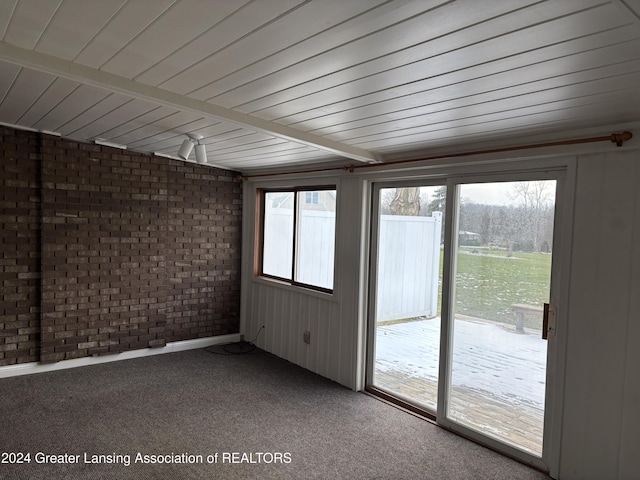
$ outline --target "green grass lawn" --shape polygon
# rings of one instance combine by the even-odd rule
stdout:
[[[456,290],[456,313],[509,324],[515,324],[515,316],[511,308],[511,304],[528,304],[542,307],[543,302],[548,302],[551,264],[551,255],[534,253],[514,252],[509,256],[507,251],[470,247],[462,247],[457,257]],[[525,326],[541,330],[542,315],[527,314],[525,318]]]

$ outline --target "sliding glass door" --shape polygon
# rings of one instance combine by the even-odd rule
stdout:
[[[397,187],[381,188],[378,192],[377,236],[375,320],[373,324],[373,358],[371,374],[372,384],[380,390],[435,414],[437,406],[439,363],[441,286],[442,282],[442,250],[443,220],[446,198],[446,186],[403,185]]]
[[[542,337],[544,305],[549,303],[550,290],[556,181],[551,179],[530,181],[498,182],[458,185],[456,189],[457,213],[454,217],[450,307],[450,364],[446,418],[465,427],[538,456],[542,456],[547,355],[547,342]]]
[[[379,185],[374,190],[376,210],[372,227],[372,272],[374,281],[371,287],[368,386],[370,390],[421,411],[447,427],[544,469],[545,403],[547,396],[548,332],[552,330],[552,268],[557,239],[554,235],[557,182],[556,175],[546,173],[453,179],[438,185],[424,185],[406,182]]]

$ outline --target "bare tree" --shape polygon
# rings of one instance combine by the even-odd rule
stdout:
[[[540,238],[543,231],[543,225],[548,222],[550,216],[553,217],[553,211],[550,206],[554,198],[553,186],[554,181],[535,181],[519,182],[514,184],[512,193],[509,197],[513,200],[519,200],[522,213],[519,223],[522,237],[526,237],[533,243],[533,251],[539,252],[542,242]]]
[[[387,215],[391,214],[390,205],[395,195],[394,190],[387,188],[381,190],[380,201],[380,214]]]
[[[419,187],[404,187],[396,189],[394,197],[389,206],[392,215],[404,215],[417,216],[420,212],[420,191]]]
[[[514,183],[513,188],[513,192],[509,196],[512,200],[519,199],[522,207],[526,210],[540,211],[545,206],[550,203],[554,196],[551,186],[553,182],[543,180],[541,181],[531,181]]]

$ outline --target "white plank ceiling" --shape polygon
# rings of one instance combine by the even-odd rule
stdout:
[[[581,129],[640,121],[640,0],[631,0],[173,0],[0,0],[0,123],[51,132],[82,141],[106,140],[134,150],[175,156],[187,133],[203,135],[210,164],[245,172],[281,167],[296,168],[320,164],[384,161],[439,147],[458,147],[483,140]]]

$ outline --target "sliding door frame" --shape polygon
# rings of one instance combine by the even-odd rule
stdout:
[[[367,333],[366,390],[417,414],[435,421],[437,416],[437,412],[414,404],[409,399],[380,389],[371,383],[374,376],[376,323],[377,313],[376,304],[377,294],[378,256],[380,224],[380,193],[382,189],[401,187],[438,187],[447,186],[446,179],[430,177],[419,180],[392,180],[373,183],[371,191],[372,204],[371,208],[370,237],[369,286],[368,309],[369,317]]]
[[[548,373],[557,371],[556,361],[559,340],[557,335],[550,335],[547,344],[545,399],[542,457],[538,457],[525,451],[460,424],[448,418],[452,368],[453,329],[454,319],[450,307],[456,298],[455,291],[456,256],[458,236],[457,232],[460,209],[459,189],[461,185],[506,182],[546,180],[556,180],[554,216],[554,227],[550,291],[550,305],[558,306],[562,298],[559,292],[559,277],[560,271],[557,264],[562,262],[563,254],[563,245],[561,231],[561,213],[564,207],[565,170],[546,170],[538,172],[510,172],[450,177],[447,183],[447,227],[445,235],[445,253],[444,258],[441,341],[440,348],[440,362],[437,423],[446,428],[528,464],[545,471],[550,471],[548,445],[551,428],[550,420],[553,416],[554,403],[547,400],[559,386],[555,383],[556,376]]]
[[[447,186],[446,210],[444,217],[444,257],[441,313],[440,366],[438,381],[438,406],[435,416],[436,424],[522,462],[549,473],[555,479],[559,471],[560,446],[562,423],[566,341],[566,302],[569,290],[570,250],[576,170],[576,157],[560,157],[511,161],[496,161],[471,165],[433,167],[407,176],[406,172],[390,172],[369,177],[371,197],[369,243],[369,287],[367,304],[366,361],[365,388],[379,394],[371,383],[375,353],[375,312],[379,219],[379,195],[382,188],[401,186]],[[521,181],[542,179],[557,180],[550,301],[555,308],[553,332],[548,344],[547,355],[544,425],[543,452],[540,458],[451,421],[446,416],[450,381],[452,329],[450,303],[454,297],[452,275],[455,271],[453,252],[458,211],[457,196],[458,185],[465,183],[478,183],[500,181]],[[393,395],[381,394],[383,398],[402,404],[405,399],[395,399]],[[418,413],[432,419],[429,411],[417,408]]]

